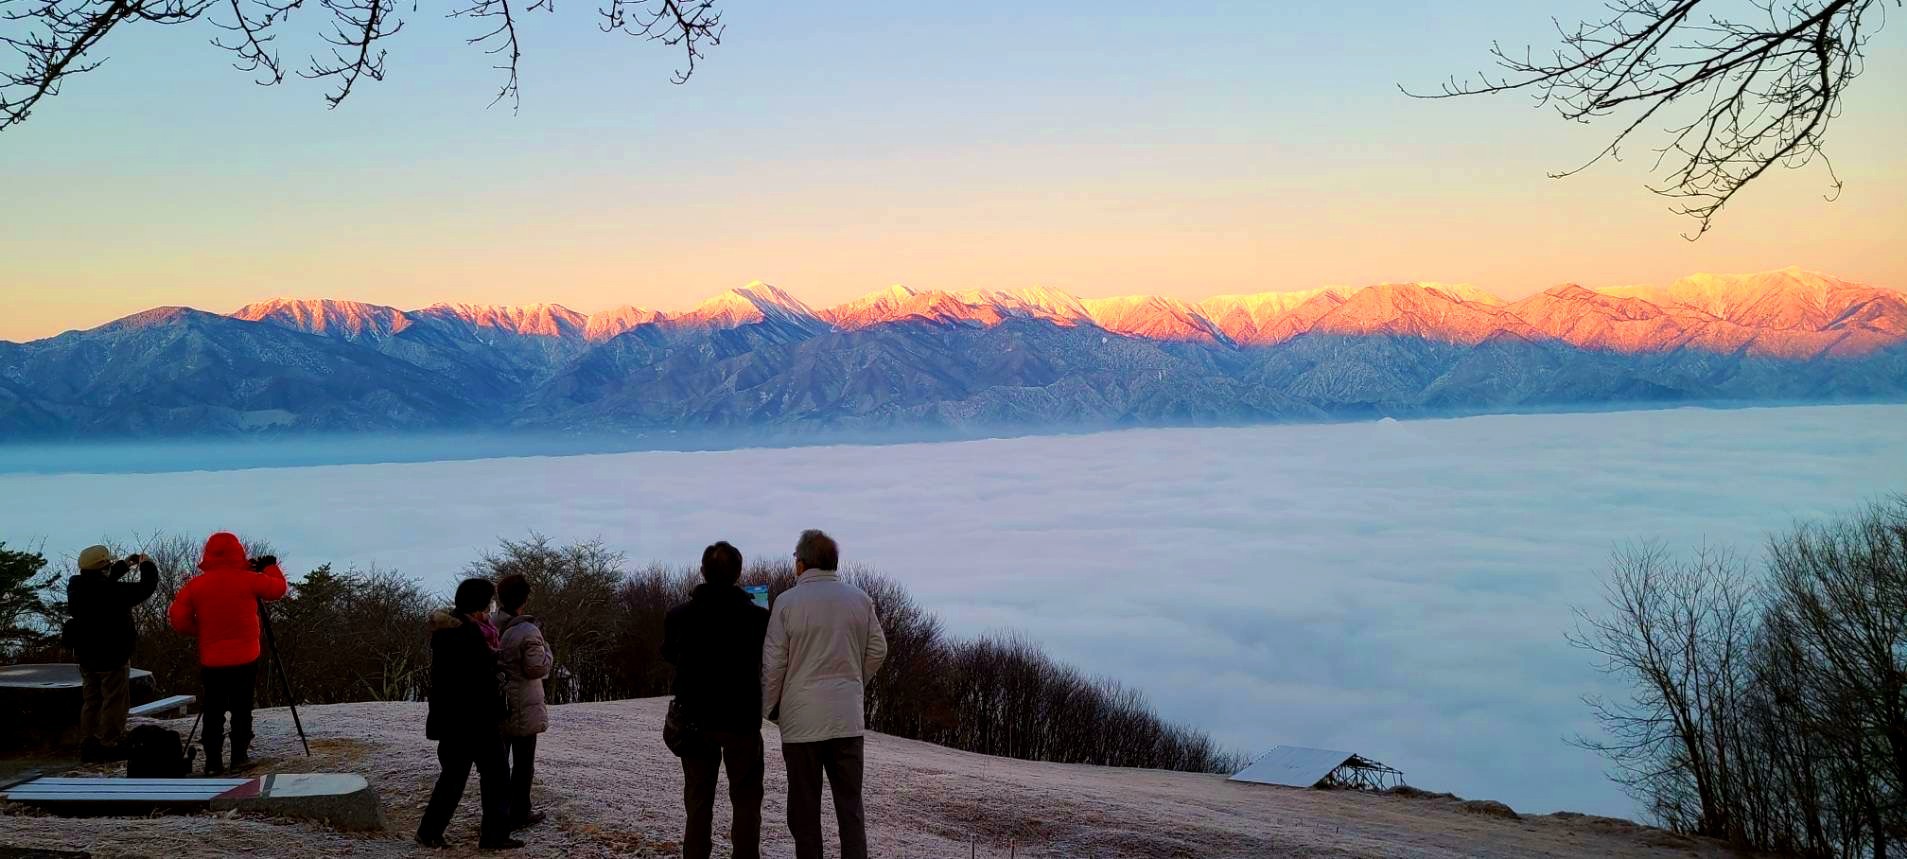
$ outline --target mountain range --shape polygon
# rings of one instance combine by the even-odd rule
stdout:
[[[1556,287],[1513,302],[1468,286],[1411,283],[1218,296],[1195,302],[1160,296],[1084,298],[1053,289],[946,292],[894,287],[820,310],[773,286],[753,282],[676,313],[626,306],[587,315],[558,305],[502,306],[443,304],[409,311],[353,301],[271,299],[223,315],[179,307],[155,308],[99,327],[26,343],[0,342],[0,439],[325,431],[502,430],[633,433],[712,430],[792,436],[907,429],[954,433],[1434,415],[1688,403],[1825,402],[1907,399],[1907,293],[1788,268],[1752,275],[1695,275],[1663,287]]]

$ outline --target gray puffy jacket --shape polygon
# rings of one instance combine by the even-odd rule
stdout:
[[[529,615],[508,616],[502,628],[499,661],[507,679],[506,690],[510,713],[502,728],[505,736],[528,736],[544,732],[548,729],[548,714],[545,698],[543,680],[552,671],[553,655],[533,616]]]

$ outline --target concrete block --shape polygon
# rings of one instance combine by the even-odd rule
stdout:
[[[342,830],[367,832],[384,830],[385,823],[379,796],[363,777],[350,774],[275,774],[258,777],[213,799],[211,808],[216,811],[236,810],[240,812],[319,821]]]

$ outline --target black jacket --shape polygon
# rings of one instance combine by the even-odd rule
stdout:
[[[478,624],[463,614],[439,610],[430,617],[432,664],[426,733],[427,739],[457,741],[500,737],[503,718],[507,715],[497,652],[492,649]]]
[[[138,582],[124,582],[104,571],[83,572],[68,580],[67,605],[73,621],[71,642],[83,671],[107,671],[128,664],[137,640],[137,633],[131,610],[153,596],[158,583],[157,565],[148,559],[140,564]]]
[[[704,729],[742,732],[759,730],[761,721],[761,656],[770,612],[755,604],[748,593],[735,586],[718,586],[704,583],[696,588],[690,601],[670,609],[666,619],[662,655],[675,669],[673,692],[689,720]]]

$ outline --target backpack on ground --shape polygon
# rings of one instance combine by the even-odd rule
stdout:
[[[191,747],[189,738],[183,741],[176,731],[157,725],[147,724],[133,728],[127,735],[127,778],[184,778],[190,775],[196,749]],[[196,717],[192,731],[196,733],[197,721]]]

